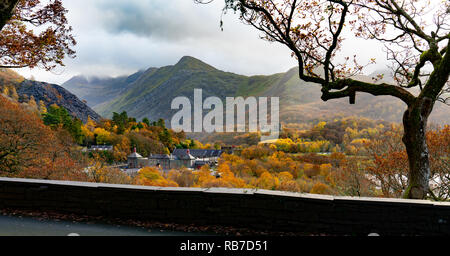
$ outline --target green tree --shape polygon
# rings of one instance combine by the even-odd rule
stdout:
[[[164,128],[159,134],[159,140],[166,146],[171,149],[173,149],[174,148],[172,135],[168,129],[166,128]]]
[[[128,115],[126,111],[123,111],[123,112],[119,114],[115,112],[113,112],[113,119],[112,119],[115,125],[117,125],[118,129],[118,134],[123,134],[126,129],[128,125],[129,120]]]
[[[72,136],[77,143],[82,144],[84,136],[81,128],[82,124],[81,120],[74,118],[73,119],[65,108],[53,105],[48,108],[47,112],[42,114],[43,120],[45,125],[49,126],[54,129],[62,128],[68,131]]]
[[[147,124],[145,125],[150,126],[150,120],[149,119],[145,117],[145,118],[142,119],[142,123]]]
[[[164,119],[159,118],[157,122],[154,122],[154,126],[156,126],[160,127],[164,129],[166,128]]]

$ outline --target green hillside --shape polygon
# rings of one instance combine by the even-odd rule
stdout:
[[[221,71],[193,57],[185,56],[175,65],[158,68],[153,68],[139,72],[128,77],[83,80],[78,77],[70,80],[62,85],[81,98],[87,100],[88,104],[101,115],[105,117],[111,117],[113,112],[127,111],[131,115],[139,119],[147,117],[151,120],[163,118],[169,121],[177,110],[171,110],[170,105],[173,99],[178,96],[187,96],[193,103],[194,88],[203,89],[203,99],[214,95],[225,101],[225,97],[248,96],[280,97],[280,121],[286,125],[332,118],[339,116],[358,116],[400,123],[406,107],[401,101],[392,97],[377,97],[361,93],[357,95],[356,105],[350,105],[347,99],[340,99],[323,102],[321,98],[321,91],[318,85],[304,82],[299,79],[298,68],[293,68],[284,73],[280,73],[272,75],[247,76]],[[450,123],[450,107],[437,102],[435,108],[430,117],[430,121],[436,123]],[[357,79],[370,80],[370,76],[361,76]]]
[[[194,89],[202,89],[204,98],[211,96],[216,96],[223,99],[228,96],[240,96],[261,95],[281,78],[284,74],[277,74],[270,76],[256,76],[248,77],[218,70],[207,64],[201,61],[191,57],[183,57],[176,65],[164,67],[146,72],[130,86],[125,93],[111,101],[93,108],[101,114],[108,117],[113,113],[125,110],[130,114],[139,118],[147,117],[153,120],[160,118],[169,119],[174,112],[170,107],[172,99],[178,96],[185,96],[192,100]]]

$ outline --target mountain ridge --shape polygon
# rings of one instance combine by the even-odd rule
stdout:
[[[26,95],[28,96],[33,96],[36,102],[43,101],[46,107],[55,104],[66,109],[72,116],[77,118],[86,123],[89,117],[90,118],[95,121],[101,121],[101,116],[99,115],[73,94],[59,85],[42,82],[28,80],[23,81],[16,92],[22,97]]]
[[[107,95],[101,104],[91,105],[88,99],[88,104],[102,116],[109,117],[115,112],[127,111],[129,115],[140,119],[144,117],[154,120],[161,118],[169,120],[177,110],[170,110],[170,103],[176,96],[187,96],[192,102],[194,88],[203,89],[203,99],[212,96],[217,96],[223,100],[227,97],[247,96],[270,97],[280,97],[280,117],[282,122],[289,123],[307,122],[318,118],[333,118],[333,116],[352,115],[384,120],[392,122],[401,122],[401,118],[406,107],[403,102],[388,96],[373,96],[368,94],[358,93],[355,105],[348,105],[348,99],[338,99],[325,102],[321,100],[320,86],[300,80],[298,76],[298,67],[291,68],[287,72],[268,75],[260,75],[248,76],[222,71],[202,61],[190,56],[184,56],[176,64],[157,68],[150,68],[140,73],[135,73],[130,81],[114,85],[114,80],[109,81],[109,86],[114,89],[121,88],[113,93],[114,97],[108,97],[108,92],[102,95]],[[450,123],[447,106],[437,103],[430,120],[439,123]],[[370,81],[371,76],[361,76],[361,78]],[[67,82],[62,85],[67,88]]]
[[[84,122],[87,122],[89,116],[93,121],[101,121],[101,116],[99,115],[76,96],[64,88],[59,85],[25,79],[14,71],[6,69],[0,69],[0,86],[3,92],[7,92],[13,94],[13,98],[20,103],[28,103],[32,96],[37,105],[41,100],[47,108],[52,105],[55,104],[66,109],[72,116],[79,119]]]

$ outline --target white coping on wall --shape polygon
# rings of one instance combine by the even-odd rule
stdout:
[[[343,201],[366,202],[392,203],[428,205],[433,206],[450,207],[450,202],[437,202],[426,200],[417,200],[405,199],[391,198],[359,197],[339,196],[323,195],[271,190],[257,189],[225,188],[197,188],[175,187],[161,187],[145,186],[127,185],[115,184],[97,183],[85,182],[67,181],[45,180],[32,179],[10,178],[6,178],[0,177],[0,182],[25,183],[36,183],[45,186],[46,184],[51,185],[59,185],[96,188],[126,189],[152,191],[195,192],[205,193],[226,194],[257,195],[264,195],[286,197],[300,198],[320,200],[331,201]]]
[[[224,194],[246,194],[250,195],[254,194],[255,190],[256,189],[250,189],[232,188],[219,188],[215,187],[213,188],[209,188],[203,192],[207,193],[211,193]]]
[[[280,191],[271,190],[257,189],[255,193],[255,194],[266,195],[278,196],[291,197],[304,198],[311,199],[330,200],[334,200],[334,197],[330,195],[320,195],[316,194],[300,193],[296,192]]]
[[[199,188],[181,187],[159,187],[161,188],[157,191],[166,191],[183,192],[203,192],[207,190],[207,188]]]

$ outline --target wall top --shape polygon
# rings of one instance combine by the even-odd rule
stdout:
[[[288,197],[301,199],[318,200],[322,200],[326,202],[335,201],[354,203],[362,202],[383,203],[393,203],[422,205],[450,207],[450,202],[437,202],[426,200],[396,199],[398,198],[380,198],[358,197],[334,196],[281,191],[257,189],[224,188],[194,188],[176,187],[172,188],[168,187],[159,187],[115,184],[97,183],[83,182],[47,180],[11,178],[6,178],[0,177],[0,183],[32,183],[43,186],[47,185],[68,186],[74,186],[82,188],[95,188],[118,189],[123,189],[147,191],[152,191],[171,192],[182,193],[186,192],[193,193],[211,193],[237,195],[249,195],[247,196],[258,195]]]

